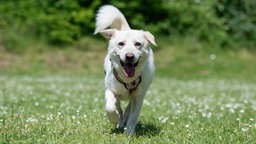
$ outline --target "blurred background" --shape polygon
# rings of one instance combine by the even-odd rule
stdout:
[[[158,47],[152,47],[155,54],[155,61],[157,70],[156,75],[162,77],[187,78],[206,78],[210,77],[237,78],[255,80],[256,64],[256,0],[250,0],[157,0],[138,0],[134,1],[104,0],[0,0],[0,74],[78,74],[98,75],[103,76],[103,61],[107,51],[107,41],[99,35],[93,35],[95,24],[95,16],[96,12],[101,5],[107,4],[111,4],[117,7],[122,11],[131,27],[135,29],[141,29],[149,31],[155,36]]]

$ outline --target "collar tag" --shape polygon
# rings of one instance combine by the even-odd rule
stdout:
[[[125,83],[125,87],[129,90],[131,90],[137,88],[137,87],[140,83],[141,81],[141,77],[138,77],[137,79],[130,83]]]

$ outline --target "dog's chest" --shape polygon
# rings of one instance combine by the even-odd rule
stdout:
[[[135,91],[129,92],[130,91],[126,91],[122,93],[121,93],[118,95],[117,95],[120,100],[125,100],[123,101],[129,100],[133,99],[132,98],[140,96],[140,95],[136,89]]]
[[[113,90],[115,94],[119,97],[120,100],[128,100],[135,94],[137,90],[132,90],[132,91],[127,89],[127,88],[124,87],[124,85],[118,84],[120,86],[116,87],[117,88]]]

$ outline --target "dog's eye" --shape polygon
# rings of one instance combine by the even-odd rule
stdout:
[[[124,42],[119,42],[118,45],[120,46],[124,46],[125,45]]]
[[[137,47],[141,46],[141,43],[140,42],[136,42],[135,45],[135,46],[139,46]]]

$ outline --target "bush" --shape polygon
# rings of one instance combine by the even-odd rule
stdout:
[[[223,23],[223,19],[219,19],[215,13],[214,7],[217,1],[207,0],[202,1],[198,0],[192,0],[182,1],[178,0],[166,1],[145,0],[141,0],[134,2],[130,2],[128,6],[125,2],[118,2],[115,0],[109,0],[113,3],[123,11],[133,27],[141,29],[145,29],[150,31],[156,34],[171,35],[189,35],[198,37],[199,40],[210,42],[218,42],[221,44],[228,44],[228,37],[226,29]]]
[[[32,0],[20,1],[11,0],[7,1],[0,1],[0,14],[1,12],[0,28],[5,29],[11,26],[15,31],[29,33],[37,37],[41,37],[46,38],[48,42],[57,44],[64,43],[71,43],[80,38],[83,34],[91,32],[94,24],[94,10],[100,3],[96,0],[90,2],[90,4],[86,4],[83,0],[67,0],[63,1],[59,0],[46,0],[42,1]]]
[[[159,1],[153,0],[145,0],[129,1],[109,0],[46,0],[42,1],[32,0],[21,1],[13,0],[0,0],[0,29],[12,29],[18,33],[31,35],[32,37],[43,38],[47,40],[47,42],[54,44],[68,44],[72,43],[84,35],[92,35],[95,24],[95,13],[99,6],[110,3],[118,7],[126,16],[132,28],[148,30],[155,34],[168,35],[179,35],[184,36],[189,35],[197,37],[198,39],[202,41],[218,43],[222,46],[228,46],[239,41],[247,47],[254,47],[256,43],[256,9],[256,0],[203,0],[186,0],[188,1],[172,0],[168,1],[164,0]]]
[[[234,41],[238,41],[241,43],[245,44],[245,46],[255,48],[256,42],[256,1],[254,0],[218,0],[215,6],[216,15],[217,15],[219,19],[223,19],[224,21],[223,25],[226,26],[227,33],[232,37]]]
[[[23,37],[19,36],[14,32],[11,30],[1,30],[0,33],[4,34],[5,35],[0,37],[1,41],[0,44],[3,44],[4,45],[6,50],[13,53],[22,53],[24,50],[26,43],[25,45],[26,39]]]

